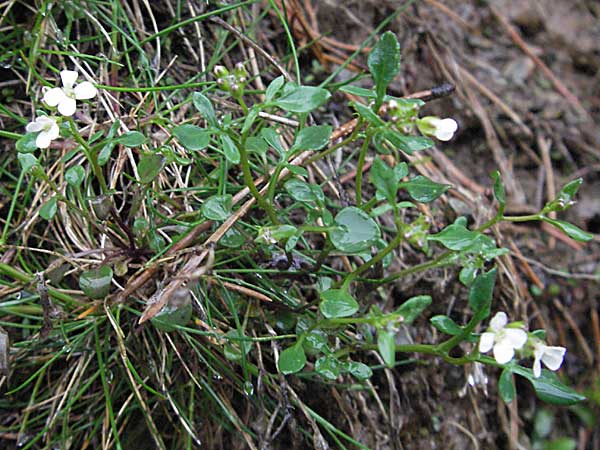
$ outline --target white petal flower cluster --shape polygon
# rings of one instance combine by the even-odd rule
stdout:
[[[95,97],[97,93],[97,89],[92,83],[85,81],[76,85],[76,81],[78,77],[77,71],[64,70],[60,72],[63,87],[57,87],[47,90],[44,95],[43,100],[48,106],[56,107],[61,115],[66,116],[72,116],[76,110],[76,100],[86,100]]]
[[[434,135],[438,140],[443,141],[449,141],[457,130],[458,126],[457,122],[451,118],[432,120],[432,124],[435,128]]]
[[[535,378],[540,378],[542,369],[542,363],[550,370],[555,371],[559,369],[562,364],[566,350],[564,347],[556,346],[548,346],[544,342],[533,335],[529,336],[527,332],[521,328],[509,325],[507,315],[503,312],[499,312],[491,319],[489,329],[480,335],[479,350],[482,354],[493,350],[494,359],[500,364],[505,364],[511,361],[515,354],[515,350],[519,350],[523,349],[522,354],[533,355],[534,360],[533,367],[533,374]],[[527,343],[527,349],[524,348]]]
[[[524,347],[528,339],[528,335],[525,330],[518,328],[507,328],[508,320],[506,313],[502,312],[498,312],[491,320],[489,330],[481,334],[479,345],[479,352],[486,353],[493,349],[493,353],[494,357],[499,364],[504,364],[510,362],[514,356],[515,351]]]
[[[551,370],[554,371],[558,370],[562,364],[566,352],[566,348],[558,346],[547,346],[541,341],[539,341],[534,344],[534,356],[533,373],[536,378],[541,377],[541,363],[543,362],[546,367]]]
[[[57,107],[58,112],[62,115],[68,117],[72,116],[76,110],[76,100],[84,100],[94,98],[97,94],[97,89],[93,84],[87,81],[77,84],[78,73],[76,71],[64,70],[59,73],[62,81],[62,87],[57,87],[46,90],[42,100],[50,107]],[[26,132],[39,133],[36,137],[36,147],[43,149],[48,148],[52,140],[58,138],[60,132],[58,123],[60,119],[52,116],[40,116],[26,126]]]
[[[435,116],[427,116],[417,120],[416,123],[421,133],[428,136],[432,136],[441,141],[450,141],[458,129],[458,123],[452,118],[446,118],[442,119]]]
[[[36,147],[43,149],[49,147],[50,143],[59,136],[59,127],[56,118],[47,116],[40,116],[26,126],[26,132],[38,132],[36,139]]]

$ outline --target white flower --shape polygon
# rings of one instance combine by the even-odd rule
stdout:
[[[39,132],[36,138],[36,147],[43,149],[49,147],[51,141],[59,137],[59,127],[56,118],[47,116],[40,116],[26,126],[26,132]]]
[[[527,333],[522,329],[505,327],[508,321],[507,315],[503,312],[499,312],[491,319],[489,330],[483,333],[480,338],[479,349],[480,353],[485,353],[489,351],[493,348],[494,357],[499,364],[504,364],[509,362],[513,357],[516,349],[521,349],[526,343],[528,339]]]
[[[543,362],[546,367],[551,370],[554,371],[558,370],[562,364],[566,352],[566,348],[558,346],[548,346],[540,341],[534,344],[534,360],[533,369],[534,377],[539,378],[541,375],[541,363]]]
[[[449,141],[457,130],[458,126],[457,122],[451,118],[447,118],[443,119],[432,120],[431,123],[435,129],[434,135],[438,140],[443,141]]]
[[[43,100],[48,106],[57,107],[58,111],[64,116],[71,116],[75,113],[76,107],[76,100],[84,100],[92,98],[97,95],[97,89],[93,84],[87,81],[75,85],[78,75],[76,71],[64,70],[60,72],[63,88],[57,87],[47,90],[44,95]]]

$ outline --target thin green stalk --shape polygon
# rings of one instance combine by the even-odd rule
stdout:
[[[371,138],[370,139],[370,133],[364,140],[360,151],[356,171],[355,185],[356,193],[356,206],[360,208],[362,204],[362,186],[363,170],[366,157]]]
[[[17,201],[18,195],[20,191],[24,175],[24,171],[21,170],[17,182],[13,195],[9,209],[8,213],[7,213],[5,225],[0,240],[0,245],[4,245],[6,242],[6,238],[10,229],[11,222]]]
[[[269,217],[269,218],[274,225],[278,225],[280,223],[278,219],[275,211],[271,204],[267,201],[265,199],[258,190],[254,182],[250,169],[248,155],[247,151],[245,147],[245,143],[243,143],[237,147],[240,153],[240,162],[245,183],[259,206]]]
[[[96,152],[92,151],[87,143],[82,137],[73,119],[72,118],[68,118],[69,123],[72,135],[75,139],[82,147],[84,149],[85,155],[92,167],[92,171],[93,171],[100,184],[102,194],[106,194],[109,190],[101,168],[98,163],[97,156]]]
[[[502,220],[512,222],[521,222],[534,221],[541,220],[543,215],[538,213],[538,214],[527,215],[523,216],[502,216]]]

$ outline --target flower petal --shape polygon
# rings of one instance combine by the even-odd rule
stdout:
[[[539,378],[541,375],[541,363],[540,359],[536,358],[534,361],[533,368],[533,373],[535,378]]]
[[[75,98],[79,100],[83,100],[90,99],[96,96],[97,90],[95,86],[91,82],[85,81],[77,85],[74,89]]]
[[[36,138],[36,146],[41,149],[43,149],[47,148],[50,144],[52,139],[49,133],[45,131],[41,131]]]
[[[49,106],[54,107],[58,105],[66,96],[62,88],[56,87],[46,91],[43,97],[43,101]]]
[[[564,347],[560,347],[550,346],[551,347],[546,347],[545,351],[541,359],[548,369],[555,371],[559,369],[562,364],[566,350]]]
[[[438,129],[443,130],[446,132],[452,133],[452,134],[457,131],[458,127],[457,123],[454,119],[450,118],[445,118],[447,119],[443,119],[437,124]]]
[[[76,100],[72,98],[65,96],[58,105],[58,111],[64,116],[71,116],[75,113],[76,109]]]
[[[78,72],[74,71],[66,70],[64,70],[60,72],[60,76],[62,81],[63,86],[66,88],[72,88],[76,81],[78,76]]]
[[[35,122],[30,122],[25,128],[27,132],[37,132],[42,130],[44,126],[38,119],[37,118]]]
[[[507,363],[512,360],[514,355],[514,351],[513,347],[509,345],[505,345],[501,343],[497,343],[493,348],[493,354],[495,359],[499,364],[503,364]]]
[[[479,350],[482,354],[483,353],[489,352],[492,348],[494,343],[495,335],[494,333],[488,332],[483,332],[480,338],[479,346]]]
[[[506,313],[502,312],[499,312],[495,314],[495,316],[491,319],[490,324],[490,328],[494,331],[498,331],[500,330],[507,324],[508,320]]]
[[[437,129],[435,133],[435,136],[438,140],[443,141],[447,141],[451,140],[454,134],[454,132],[449,131],[445,130]]]
[[[526,343],[528,339],[528,335],[525,331],[521,329],[511,328],[504,328],[504,336],[502,340],[503,344],[509,345],[516,349],[522,348]]]
[[[47,131],[48,135],[49,135],[51,140],[57,139],[58,138],[60,134],[60,130],[58,125],[55,122]]]

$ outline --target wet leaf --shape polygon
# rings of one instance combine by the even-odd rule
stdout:
[[[359,308],[357,301],[346,291],[342,289],[330,289],[320,294],[321,300],[319,307],[324,317],[329,319],[347,317],[353,315]]]
[[[164,158],[162,155],[154,153],[150,153],[146,154],[143,154],[138,165],[138,172],[141,184],[148,184],[152,182],[158,175],[162,169],[164,165]]]
[[[238,164],[240,161],[240,154],[238,148],[234,142],[229,136],[225,135],[220,135],[221,142],[225,156],[228,161],[233,164]]]
[[[209,145],[211,137],[211,133],[209,130],[190,124],[183,124],[172,129],[172,133],[178,140],[182,146],[189,150],[194,151],[202,150]]]
[[[399,314],[403,317],[403,324],[410,324],[431,304],[432,300],[430,296],[426,295],[422,295],[413,297],[404,302],[395,312]]]
[[[448,226],[438,233],[428,237],[428,240],[439,242],[447,248],[451,250],[462,250],[470,246],[477,240],[481,233],[469,230],[461,223],[457,220],[456,222]]]
[[[38,133],[27,133],[16,141],[15,145],[17,152],[22,153],[31,153],[36,151],[37,149],[36,141]]]
[[[295,200],[305,202],[324,202],[324,195],[321,187],[315,184],[310,184],[296,178],[292,178],[286,182],[284,186],[289,195]]]
[[[106,265],[81,273],[79,280],[79,285],[85,295],[92,299],[101,299],[105,297],[109,294],[113,276],[113,272],[110,266]]]
[[[451,335],[457,335],[462,332],[462,328],[455,322],[449,317],[444,315],[436,315],[429,320],[435,328],[444,333]]]
[[[281,352],[278,362],[278,367],[280,372],[285,375],[295,373],[301,370],[305,366],[306,362],[306,356],[303,347],[297,343],[293,346],[288,348]]]
[[[573,239],[580,242],[587,242],[593,239],[594,235],[585,231],[570,223],[565,221],[552,219],[547,217],[543,217],[542,220],[551,224],[559,229],[568,236]]]
[[[273,103],[276,106],[287,111],[295,113],[307,113],[317,108],[326,102],[331,95],[327,90],[322,88],[309,86],[299,86],[294,88],[289,92],[285,94]]]
[[[365,380],[370,378],[373,373],[371,368],[367,365],[360,362],[350,361],[343,364],[343,369],[355,377],[360,380]]]
[[[470,289],[469,292],[468,302],[475,315],[481,320],[489,316],[491,303],[496,279],[497,269],[494,268],[477,276]]]
[[[52,197],[41,207],[39,213],[42,218],[49,221],[53,218],[57,211],[57,197]]]
[[[375,84],[375,88],[379,102],[383,101],[387,87],[397,74],[400,68],[400,46],[396,37],[392,32],[388,31],[382,35],[380,39],[373,48],[368,57],[367,63]]]
[[[85,178],[86,173],[84,168],[80,165],[76,165],[68,169],[65,173],[65,179],[69,185],[74,188],[78,188],[81,184]]]
[[[327,125],[321,126],[312,126],[303,128],[296,137],[292,150],[319,150],[328,145],[332,130],[332,126]]]
[[[211,127],[218,127],[218,122],[216,116],[215,111],[211,102],[205,95],[199,92],[195,92],[192,96],[192,101],[195,107],[201,115],[208,123]]]
[[[507,404],[511,403],[514,399],[516,395],[516,390],[513,379],[512,371],[506,368],[501,372],[498,384],[498,389],[501,397],[503,401]]]
[[[407,182],[401,183],[400,187],[406,189],[411,197],[412,198],[417,201],[423,203],[431,202],[439,197],[445,192],[453,186],[449,185],[436,183],[426,177],[420,175]]]
[[[39,163],[37,159],[33,154],[29,153],[18,153],[17,155],[17,159],[18,159],[21,166],[22,170],[26,173]]]
[[[241,331],[236,329],[230,331],[226,334],[226,338],[234,338],[232,339],[228,339],[224,347],[224,354],[227,359],[233,361],[239,361],[246,355],[250,352],[251,348],[251,342],[247,340],[242,340],[239,338],[246,338]]]
[[[315,361],[315,371],[324,378],[328,380],[335,380],[339,376],[341,367],[340,366],[340,362],[335,358],[331,356],[323,356]]]
[[[384,361],[388,367],[393,367],[395,363],[395,335],[393,332],[386,330],[378,330],[377,342],[378,350]]]
[[[275,96],[280,90],[285,83],[285,79],[283,75],[281,75],[271,81],[265,92],[265,102],[269,103],[273,100]]]
[[[114,139],[114,142],[121,144],[127,147],[137,147],[145,143],[146,139],[144,135],[137,131],[130,131],[121,135]]]
[[[231,215],[232,203],[232,196],[228,194],[224,195],[218,195],[210,197],[202,204],[201,211],[202,215],[209,220],[222,221],[226,220]]]
[[[344,252],[351,253],[359,253],[368,249],[375,243],[380,236],[380,231],[378,226],[375,221],[368,216],[365,212],[355,207],[346,207],[337,214],[335,218],[335,222],[339,227],[329,233],[331,241],[336,248]]]

